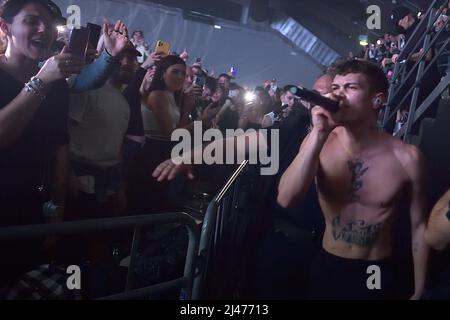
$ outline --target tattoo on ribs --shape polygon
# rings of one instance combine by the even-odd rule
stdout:
[[[336,217],[332,223],[332,230],[333,236],[336,241],[341,240],[351,244],[355,244],[362,247],[370,247],[374,243],[382,225],[381,223],[373,225],[368,225],[366,221],[362,220],[358,220],[354,222],[351,222],[343,226],[341,224],[340,217]]]
[[[356,194],[363,186],[362,176],[366,173],[369,168],[370,167],[364,167],[364,161],[358,159],[354,161],[348,161],[348,167],[351,172],[352,175],[351,180],[351,189],[350,193],[352,198],[359,198]]]

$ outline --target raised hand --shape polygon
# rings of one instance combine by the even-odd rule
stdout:
[[[189,57],[189,55],[186,48],[185,48],[183,52],[180,54],[180,58],[184,60],[186,62],[188,61]]]
[[[149,90],[153,80],[155,73],[156,72],[154,68],[149,68],[144,78],[140,88],[141,97],[142,101],[146,101],[147,98],[149,94]]]
[[[141,66],[142,68],[147,69],[151,67],[161,60],[162,56],[161,53],[153,52],[147,57],[147,58]]]
[[[103,37],[104,45],[109,54],[114,57],[119,56],[126,46],[129,40],[128,37],[128,32],[127,28],[124,23],[118,20],[112,29],[107,23],[103,23]]]

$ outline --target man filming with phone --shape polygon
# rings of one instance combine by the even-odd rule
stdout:
[[[112,32],[122,32],[123,40],[126,44],[117,55],[121,66],[111,73],[106,84],[99,89],[72,95],[69,112],[69,132],[71,136],[70,153],[73,172],[71,176],[71,182],[70,187],[72,198],[79,200],[79,205],[84,207],[84,211],[92,217],[105,214],[109,210],[104,206],[114,202],[112,213],[119,216],[125,209],[121,171],[122,147],[129,124],[130,118],[130,105],[122,93],[124,86],[130,83],[138,66],[136,58],[141,55],[127,38],[127,29],[123,26],[118,30]],[[109,37],[105,37],[106,44]],[[87,208],[90,208],[92,212],[88,212]]]
[[[70,45],[71,39],[67,39],[69,47],[72,47],[80,56],[85,57],[88,64],[82,69],[81,73],[68,79],[69,86],[72,93],[80,93],[91,90],[98,89],[104,85],[114,68],[118,66],[120,62],[119,56],[124,49],[128,42],[127,31],[126,25],[122,21],[118,20],[115,25],[111,25],[105,21],[103,27],[88,23],[89,37],[85,37],[76,41]],[[97,51],[95,48],[99,46],[100,53],[97,57]]]

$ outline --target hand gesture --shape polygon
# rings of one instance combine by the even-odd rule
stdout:
[[[103,28],[104,46],[111,56],[115,57],[119,55],[123,50],[126,46],[129,40],[128,37],[128,32],[127,28],[124,23],[118,20],[112,29],[107,23],[103,23]]]

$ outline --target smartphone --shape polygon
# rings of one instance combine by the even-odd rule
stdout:
[[[79,27],[81,28],[74,28],[70,31],[70,35],[68,45],[68,52],[83,58],[84,60],[85,56],[89,38],[90,31],[89,29],[84,27]]]
[[[163,40],[158,40],[156,44],[155,51],[157,53],[164,55],[169,55],[170,49],[171,46],[169,42],[161,41]]]
[[[101,34],[102,28],[100,25],[95,24],[91,23],[87,23],[87,27],[90,31],[89,38],[89,43],[93,48],[97,48],[97,45]]]
[[[202,88],[205,86],[206,82],[206,78],[203,76],[196,76],[193,83],[194,85]]]
[[[238,90],[230,90],[229,93],[229,98],[236,98],[238,95]]]

